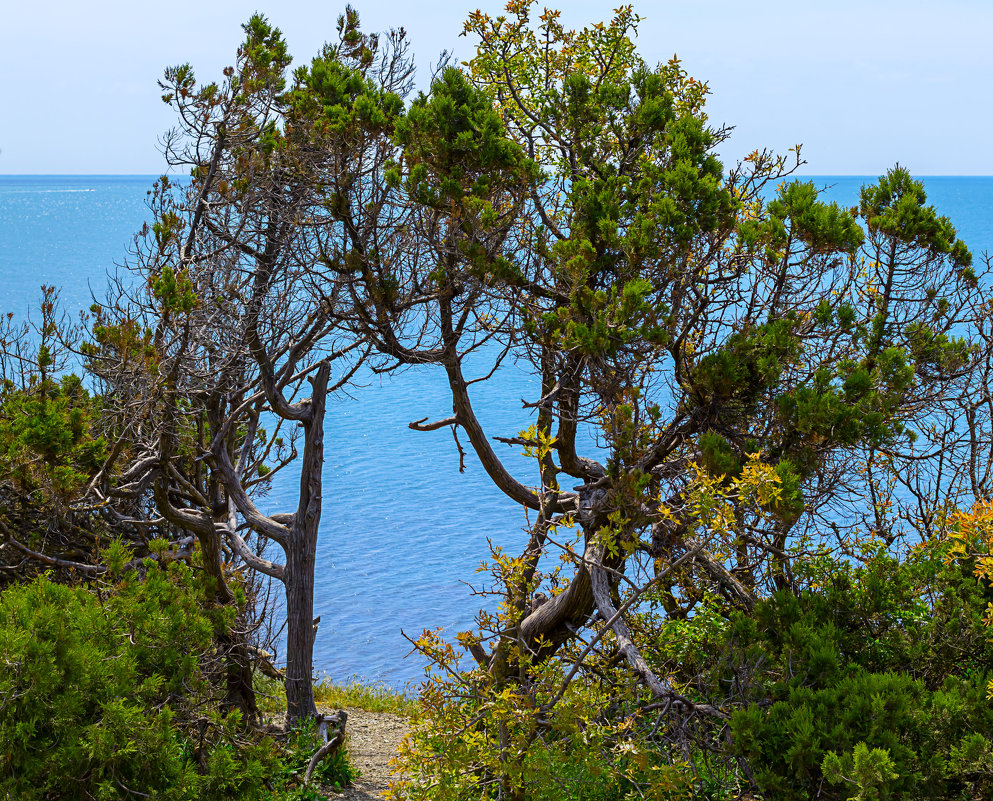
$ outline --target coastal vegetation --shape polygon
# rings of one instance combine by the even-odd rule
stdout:
[[[308,798],[353,776],[342,746],[347,721],[317,708],[357,705],[410,714],[413,727],[398,756],[395,799],[983,799],[993,791],[991,479],[993,475],[993,347],[989,262],[976,260],[917,180],[898,165],[864,188],[854,209],[825,201],[814,184],[791,178],[802,157],[757,150],[735,166],[715,155],[731,131],[707,119],[707,88],[677,61],[647,65],[633,45],[639,19],[631,6],[581,31],[565,30],[557,13],[514,0],[500,18],[474,12],[465,23],[477,54],[461,67],[443,62],[417,96],[405,33],[366,34],[351,7],[340,17],[337,39],[295,71],[280,31],[256,14],[234,61],[217,82],[199,83],[188,64],[167,70],[161,88],[178,121],[163,143],[168,164],[190,180],[159,179],[149,192],[150,222],[138,233],[132,258],[81,324],[61,320],[55,290],[46,289],[37,327],[2,321],[0,359],[0,788],[15,798]],[[320,480],[336,395],[368,369],[404,382],[414,364],[445,376],[452,412],[409,423],[427,436],[444,428],[523,514],[529,539],[520,554],[494,548],[486,566],[488,602],[474,629],[451,639],[429,632],[411,642],[433,665],[416,699],[313,683],[315,545],[325,507]],[[522,432],[488,432],[472,404],[473,388],[513,362],[536,377],[531,426]],[[284,594],[286,665],[273,666],[267,649],[274,587]],[[270,510],[263,497],[280,471],[300,474],[295,508]],[[494,442],[533,459],[533,483],[515,479]]]

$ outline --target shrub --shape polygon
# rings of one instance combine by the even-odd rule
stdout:
[[[45,577],[6,589],[0,595],[0,789],[0,796],[28,801],[137,799],[150,796],[167,801],[244,800],[304,797],[294,787],[316,745],[313,732],[292,733],[285,747],[269,736],[246,727],[236,711],[223,713],[224,666],[212,640],[213,626],[204,609],[200,586],[190,566],[178,562],[164,566],[147,559],[143,571],[132,571],[115,582],[86,588],[62,586]],[[345,784],[351,777],[344,753],[323,765],[319,777],[328,784]],[[121,563],[124,553],[106,554],[108,564]]]
[[[945,563],[943,546],[930,545],[921,547],[904,563],[879,555],[858,568],[846,563],[827,563],[816,589],[797,596],[782,591],[759,603],[751,616],[735,616],[724,648],[735,657],[710,679],[726,683],[735,675],[746,706],[731,714],[731,752],[746,764],[767,801],[798,801],[815,796],[829,801],[852,798],[967,799],[990,793],[993,713],[985,695],[993,650],[982,629],[988,590],[957,561]]]

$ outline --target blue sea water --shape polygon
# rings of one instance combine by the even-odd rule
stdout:
[[[362,386],[328,404],[323,512],[314,613],[322,616],[314,653],[316,670],[337,679],[360,677],[401,687],[422,677],[424,667],[400,632],[415,636],[426,628],[442,627],[449,635],[469,626],[480,602],[467,583],[483,583],[475,568],[488,556],[490,542],[516,552],[524,542],[525,513],[496,490],[472,455],[466,458],[466,473],[460,473],[457,450],[448,429],[427,433],[411,431],[406,423],[427,416],[436,419],[450,415],[451,402],[444,377],[438,369],[418,368],[388,380],[365,374]],[[0,312],[35,316],[42,283],[60,287],[63,308],[73,315],[88,308],[94,295],[101,298],[107,273],[127,260],[134,234],[149,217],[145,202],[151,176],[0,176]],[[930,201],[952,220],[976,257],[993,250],[993,177],[934,177],[924,179]],[[531,422],[519,399],[534,399],[537,382],[519,367],[507,363],[493,380],[474,387],[473,401],[489,435],[511,436]],[[826,189],[827,196],[846,205],[856,205],[859,187],[869,179],[846,176],[808,178]],[[291,475],[280,476],[265,503],[272,510],[292,510],[297,490]],[[508,467],[523,481],[534,483],[529,460],[507,447]]]

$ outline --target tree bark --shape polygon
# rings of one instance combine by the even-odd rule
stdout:
[[[313,388],[308,414],[302,422],[305,430],[299,503],[291,524],[283,579],[287,598],[287,658],[286,675],[287,723],[292,724],[305,717],[316,717],[317,711],[313,696],[312,671],[314,637],[313,614],[314,580],[317,538],[322,508],[322,486],[324,421],[330,366],[325,361],[311,380]]]
[[[315,551],[313,547],[308,549],[302,548],[292,548],[287,553],[285,580],[287,604],[287,655],[285,684],[287,703],[287,724],[291,725],[304,718],[317,716],[317,711],[313,696],[312,677],[312,667],[314,636],[313,615],[313,598]]]

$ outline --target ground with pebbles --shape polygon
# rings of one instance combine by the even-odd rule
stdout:
[[[346,708],[348,715],[346,727],[349,753],[353,765],[361,774],[353,786],[334,796],[334,801],[371,801],[382,798],[388,786],[390,774],[389,764],[408,728],[408,719],[395,714],[379,712],[370,712],[354,708]]]

